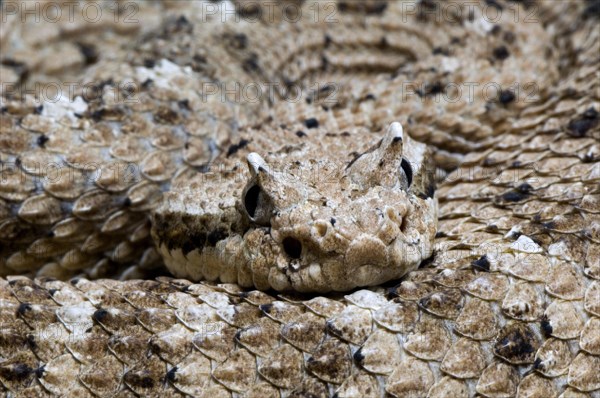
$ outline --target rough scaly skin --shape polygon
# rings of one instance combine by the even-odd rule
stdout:
[[[132,104],[112,103],[108,83],[103,100],[88,104],[79,118],[61,106],[2,98],[0,209],[1,272],[0,287],[0,388],[10,396],[80,395],[155,396],[377,396],[598,396],[600,356],[599,171],[598,17],[592,3],[545,2],[524,8],[503,2],[504,11],[516,6],[523,17],[533,10],[541,22],[519,23],[506,11],[498,29],[483,23],[479,13],[458,23],[435,20],[431,14],[402,16],[397,3],[357,10],[347,4],[338,11],[340,23],[308,27],[313,22],[252,24],[196,21],[190,3],[142,6],[146,27],[108,26],[102,40],[93,36],[99,59],[87,60],[74,43],[78,27],[45,35],[47,43],[18,44],[19,25],[1,33],[3,55],[23,64],[4,62],[1,79],[17,79],[24,65],[30,70],[25,85],[59,76],[119,81],[133,77],[140,87]],[[236,284],[217,285],[165,278],[143,281],[88,280],[105,276],[148,276],[159,260],[150,243],[149,211],[159,206],[162,190],[187,184],[213,158],[250,138],[248,145],[235,153],[245,171],[245,153],[260,152],[261,141],[286,140],[286,134],[303,131],[307,137],[347,132],[366,150],[379,140],[390,123],[398,119],[414,138],[434,146],[437,165],[450,171],[436,193],[441,205],[434,257],[426,267],[409,273],[398,286],[355,291],[346,295],[299,296],[243,290]],[[222,102],[218,96],[198,97],[199,88],[214,80],[247,83],[259,81],[339,82],[336,103],[325,108],[304,101]],[[435,100],[434,92],[449,82],[537,83],[536,97],[485,99],[476,88],[474,102]],[[125,178],[87,178],[91,161],[111,167],[116,160],[138,164]],[[44,180],[34,164],[56,162],[71,172],[69,180]],[[214,206],[220,193],[230,191],[225,180],[208,192],[203,206]],[[398,98],[406,81],[421,82],[421,94]],[[341,136],[323,148],[323,154],[340,154]],[[137,34],[141,43],[130,53],[129,34]],[[307,128],[306,119],[318,119],[318,130]],[[48,279],[84,276],[67,283]]]
[[[331,136],[312,131],[310,140],[286,130],[269,142],[253,138],[253,134],[241,135],[248,144],[227,157],[225,165],[216,159],[215,175],[208,179],[203,173],[165,194],[163,204],[153,213],[152,234],[170,272],[177,277],[199,280],[216,280],[264,290],[311,292],[347,291],[356,287],[373,286],[401,277],[431,256],[437,223],[437,202],[433,196],[435,185],[431,155],[426,146],[410,139],[399,123],[393,123],[379,143],[369,149],[361,148],[362,140],[358,140],[349,133]],[[320,158],[324,146],[336,151],[338,159]],[[252,150],[260,150],[269,156],[265,160]],[[347,154],[354,154],[354,159],[340,162]],[[247,165],[241,164],[245,156]]]

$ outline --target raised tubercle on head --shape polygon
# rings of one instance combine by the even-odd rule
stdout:
[[[301,202],[305,196],[302,184],[287,173],[272,169],[268,164],[261,156],[253,152],[247,155],[247,163],[251,176],[242,193],[242,201],[243,207],[250,221],[256,224],[263,225],[269,225],[271,217],[275,211],[288,208]]]
[[[388,128],[383,138],[373,147],[361,154],[348,165],[347,171],[353,181],[364,189],[379,185],[388,187],[392,187],[396,186],[401,189],[408,190],[412,182],[413,176],[413,169],[410,161],[403,156],[406,148],[410,143],[406,134],[404,133],[402,125],[398,122],[393,122]]]

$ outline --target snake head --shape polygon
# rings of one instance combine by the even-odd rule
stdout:
[[[214,180],[204,175],[198,182],[191,181],[166,193],[167,200],[154,214],[152,234],[168,268],[177,276],[195,279],[217,280],[265,290],[313,292],[346,291],[356,287],[377,285],[402,276],[415,268],[432,253],[437,221],[437,203],[434,197],[434,183],[431,156],[426,146],[411,139],[399,123],[393,123],[383,135],[361,132],[354,139],[325,131],[315,131],[310,141],[284,130],[263,139],[249,133],[244,139],[251,141],[235,161],[245,162],[245,167],[234,166],[234,159],[224,158],[224,162],[231,161]]]
[[[344,291],[359,286],[375,285],[403,275],[431,255],[436,223],[436,204],[433,194],[435,188],[430,154],[426,146],[410,139],[399,123],[392,123],[382,138],[372,147],[344,165],[324,156],[320,160],[299,156],[292,166],[287,156],[282,161],[276,156],[271,164],[255,153],[250,153],[246,159],[251,177],[242,192],[241,209],[253,227],[244,235],[244,240],[255,277],[261,272],[264,283],[278,290],[319,291],[337,290]]]

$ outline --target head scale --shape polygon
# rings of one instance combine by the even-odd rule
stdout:
[[[375,285],[400,277],[417,266],[432,254],[437,221],[437,203],[434,197],[434,168],[429,151],[425,145],[412,140],[399,123],[392,123],[378,143],[347,161],[339,161],[349,155],[327,151],[327,140],[284,147],[276,146],[266,159],[255,152],[246,153],[247,176],[243,180],[223,179],[217,182],[192,184],[170,191],[162,207],[155,212],[152,233],[169,269],[177,276],[199,279],[219,280],[261,289],[292,290],[307,292],[346,291],[356,287]]]

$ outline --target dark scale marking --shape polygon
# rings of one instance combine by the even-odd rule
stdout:
[[[102,323],[106,318],[109,315],[107,310],[103,309],[98,309],[100,310],[95,311],[92,317],[95,320],[100,323]]]
[[[232,144],[228,149],[226,157],[227,156],[228,157],[236,153],[241,149],[245,148],[249,143],[249,141],[245,139],[241,139],[239,143],[237,144]]]
[[[500,196],[501,201],[506,202],[518,202],[523,200],[530,196],[530,193],[533,188],[528,183],[523,183],[513,190],[505,193]]]
[[[436,187],[435,179],[434,181],[433,178],[428,185],[427,184],[425,195],[426,193],[426,198],[433,198],[435,193]]]
[[[513,191],[511,191],[502,195],[502,199],[506,202],[518,202],[525,199],[528,195]]]
[[[540,326],[543,333],[546,338],[548,338],[552,335],[553,329],[553,328],[549,320],[545,314],[542,318],[540,322]]]
[[[243,49],[247,48],[248,44],[248,39],[245,33],[238,33],[233,36],[233,40],[235,48],[243,50]]]
[[[521,363],[530,363],[533,361],[535,353],[539,347],[539,343],[537,340],[535,335],[527,325],[519,323],[507,326],[501,333],[499,338],[494,347],[494,350],[496,354],[512,362]]]
[[[503,10],[504,7],[496,0],[486,0],[486,4],[491,7],[493,7],[500,11]]]
[[[305,126],[309,129],[316,128],[320,127],[319,126],[319,123],[317,119],[315,118],[309,118],[304,121]]]
[[[600,119],[598,111],[592,107],[587,110],[579,117],[569,122],[567,128],[569,135],[579,138],[585,136],[589,130],[595,127],[598,123]]]
[[[517,188],[518,191],[522,193],[530,193],[533,189],[533,188],[530,184],[526,183],[521,183]]]
[[[249,57],[244,60],[242,66],[244,71],[249,73],[250,72],[257,72],[261,69],[260,68],[258,61],[258,56],[256,53],[252,53]]]
[[[506,105],[514,101],[516,97],[515,98],[515,94],[512,91],[508,90],[502,90],[499,95],[499,102],[504,105]]]
[[[164,106],[159,108],[153,116],[154,121],[158,123],[175,124],[179,121],[179,115],[176,111]]]
[[[304,137],[308,135],[303,131],[300,130],[298,131],[294,134],[297,134],[295,135],[301,138],[302,137]]]
[[[24,316],[27,312],[31,311],[32,308],[30,304],[28,303],[21,303],[18,308],[17,310],[17,314],[20,316]]]
[[[151,69],[155,67],[156,63],[157,62],[153,59],[148,58],[143,61],[144,67]]]
[[[531,6],[535,4],[535,0],[509,0],[515,3],[522,4],[525,9],[528,10]]]
[[[479,270],[485,271],[488,272],[490,271],[490,263],[487,257],[487,255],[484,255],[477,260],[476,260],[471,263],[473,267]]]
[[[242,329],[238,330],[237,330],[234,336],[234,340],[236,343],[240,343],[241,342],[241,338],[243,331]]]
[[[27,345],[33,350],[35,350],[38,348],[38,344],[36,343],[35,336],[34,334],[28,334],[26,338]]]
[[[176,376],[178,369],[178,367],[176,366],[174,367],[168,371],[166,376],[167,380],[171,382],[175,382],[176,380]]]
[[[138,387],[146,389],[150,389],[154,387],[154,380],[149,376],[143,376],[136,374],[135,374],[130,373],[126,375],[127,382],[131,384]],[[147,371],[142,371],[142,373],[147,373]]]
[[[426,84],[423,90],[419,89],[418,88],[415,92],[421,97],[425,97],[434,96],[438,94],[443,93],[445,92],[444,87],[441,82],[437,81],[432,84]]]
[[[272,310],[273,304],[264,304],[259,306],[259,309],[266,314],[270,314],[271,310]]]
[[[448,50],[441,47],[435,47],[434,49],[433,47],[432,54],[435,55],[442,55],[449,56],[450,54],[450,52]]]
[[[235,8],[236,12],[241,18],[251,20],[255,20],[260,19],[261,15],[262,15],[262,11],[259,4],[253,2],[249,2],[246,4],[242,3]]]
[[[362,354],[361,349],[358,349],[353,356],[354,361],[359,365],[362,366],[365,358],[366,357]]]
[[[38,379],[43,377],[44,375],[45,369],[45,365],[43,365],[39,367],[35,370],[35,375]]]
[[[495,58],[502,61],[506,59],[510,56],[510,52],[508,50],[506,46],[500,46],[498,47],[497,47],[493,50],[493,54]]]
[[[334,323],[330,321],[327,321],[326,324],[326,330],[329,332],[339,336],[340,334],[341,336],[342,332],[338,327],[336,327]]]
[[[207,245],[211,247],[214,247],[217,243],[218,242],[228,237],[229,235],[226,230],[222,229],[221,227],[210,232],[207,237]]]
[[[516,40],[516,37],[514,33],[509,31],[507,32],[505,32],[503,36],[503,39],[506,43],[511,44]]]
[[[43,134],[39,136],[37,140],[37,145],[42,148],[44,148],[45,144],[49,141],[49,138],[45,135]]]
[[[190,106],[189,101],[188,99],[184,99],[177,102],[178,105],[180,109],[187,110],[191,110]]]
[[[334,226],[335,226],[336,220],[335,218],[331,218],[330,221],[331,225]]]
[[[22,381],[29,377],[32,373],[33,369],[26,364],[22,363],[18,363],[16,364],[0,367],[0,376],[5,379],[12,382],[17,382]]]
[[[92,44],[81,43],[77,43],[78,46],[80,51],[84,58],[86,65],[90,65],[95,63],[98,61],[99,57],[98,51],[97,51],[96,47]]]
[[[387,8],[388,4],[387,2],[376,2],[372,7],[368,7],[366,11],[368,13],[366,14],[376,15],[380,15],[384,13]]]
[[[497,225],[492,224],[485,226],[485,231],[488,232],[498,234],[496,233],[500,233],[500,231]]]
[[[594,17],[596,18],[600,18],[600,0],[588,0],[588,4],[582,14],[584,18],[590,18]]]
[[[183,254],[186,255],[193,250],[197,249],[201,251],[205,245],[207,240],[207,235],[204,231],[198,232],[192,234],[188,236],[188,240],[184,242],[181,249]]]
[[[153,80],[148,78],[149,79],[147,79],[143,82],[142,83],[142,87],[146,89],[150,87],[153,83]]]

